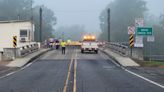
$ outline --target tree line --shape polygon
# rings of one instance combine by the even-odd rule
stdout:
[[[100,27],[102,31],[99,37],[100,40],[106,40],[107,42],[108,32],[107,34],[108,30],[107,16],[108,18],[107,9],[109,9],[110,7],[111,13],[111,19],[110,23],[111,27],[111,33],[110,37],[112,42],[128,42],[129,40],[128,30],[127,27],[130,26],[134,26],[135,24],[135,19],[138,18],[143,18],[145,23],[144,23],[145,25],[144,26],[152,27],[154,32],[155,40],[156,41],[152,43],[149,43],[146,41],[146,36],[144,39],[144,47],[145,53],[146,55],[150,54],[150,49],[153,51],[151,53],[154,55],[163,55],[164,52],[164,48],[162,47],[164,44],[164,39],[162,39],[162,38],[164,34],[164,14],[160,14],[162,15],[159,17],[154,16],[154,15],[149,13],[148,11],[149,11],[147,7],[147,2],[143,0],[115,0],[113,1],[107,5],[107,6],[101,13],[99,17],[100,23]],[[150,44],[151,44],[151,48],[150,45]]]
[[[43,11],[43,30],[42,34],[43,36],[43,40],[54,36],[52,33],[54,30],[53,26],[56,24],[57,18],[55,16],[54,12],[50,9],[43,5],[39,5],[33,6],[34,5],[34,1],[32,0],[0,0],[0,21],[16,20],[20,19],[18,20],[31,20],[33,17],[33,19],[35,26],[35,41],[39,41],[39,11],[40,7],[42,7]]]

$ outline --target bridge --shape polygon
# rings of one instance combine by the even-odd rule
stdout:
[[[130,56],[130,51],[126,43],[107,43],[99,48],[100,52],[99,54],[89,53],[81,53],[79,47],[75,46],[70,46],[66,48],[66,55],[61,54],[61,49],[57,50],[54,48],[41,48],[36,51],[32,52],[31,49],[28,49],[29,54],[25,56],[17,58],[13,61],[6,65],[9,67],[12,67],[16,70],[12,71],[12,70],[5,72],[3,76],[0,77],[0,91],[5,92],[17,92],[21,91],[26,92],[57,92],[112,92],[120,92],[124,90],[136,92],[145,92],[145,90],[151,92],[163,92],[164,86],[163,75],[159,75],[163,73],[163,69],[159,72],[147,70],[139,66]],[[138,58],[140,54],[134,52],[133,54],[139,59],[144,59],[142,58]],[[13,87],[7,88],[10,84]],[[157,79],[152,78],[157,76],[158,75]],[[19,50],[20,52],[24,52],[23,50]]]

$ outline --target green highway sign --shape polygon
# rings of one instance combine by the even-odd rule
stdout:
[[[152,36],[153,34],[153,29],[150,27],[137,27],[137,32],[135,33],[139,36]]]

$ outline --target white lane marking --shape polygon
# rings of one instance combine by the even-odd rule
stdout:
[[[164,89],[164,85],[162,85],[156,82],[142,76],[127,69],[122,66],[121,66],[114,61],[115,60],[110,59],[108,59],[112,61],[112,63],[113,63],[117,66],[129,73],[138,77],[146,81],[159,87]]]
[[[148,81],[148,82],[153,84],[164,89],[164,86],[158,83],[151,80],[140,75],[133,72],[129,70],[126,69],[124,70],[131,74],[136,76],[146,81]]]
[[[0,79],[2,79],[14,74],[27,68],[37,61],[38,59],[39,58],[36,59],[32,62],[21,68],[13,72],[11,72],[5,75],[0,77]],[[45,55],[45,54],[44,53],[44,55]]]
[[[16,72],[13,72],[9,73],[1,77],[0,78],[1,79],[11,75],[15,73]]]
[[[113,62],[111,63],[113,63],[118,67],[122,67],[120,65],[113,60],[111,59],[108,59]]]
[[[15,73],[16,72],[13,72],[6,74],[6,76],[9,76]]]
[[[27,68],[32,65],[32,64],[36,61],[32,62],[21,68],[15,71],[9,73],[5,75],[0,77],[0,79],[2,79],[14,74]]]
[[[24,69],[32,65],[34,62],[32,64],[32,62],[28,64],[23,68],[21,69]]]

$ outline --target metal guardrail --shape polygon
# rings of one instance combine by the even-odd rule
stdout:
[[[34,44],[32,44],[20,47],[19,49],[19,53],[18,57],[22,57],[34,52],[38,50],[39,49],[39,45],[36,43]]]
[[[109,42],[111,43],[107,42],[105,47],[109,48],[114,52],[115,52],[123,56],[131,57],[130,56],[130,49],[127,42],[119,42],[121,43],[117,42]],[[132,54],[132,58],[135,58],[136,59],[148,61],[153,60],[160,60],[158,61],[164,60],[164,55],[146,55],[144,54],[144,50],[143,49],[145,48],[140,48],[134,47],[133,50]]]
[[[2,49],[4,50],[2,54],[1,55],[1,60],[12,60],[16,58],[20,58],[25,56],[38,50],[39,50],[40,46],[39,47],[39,43],[30,43],[32,44],[28,44],[22,45],[16,48],[6,48]]]
[[[123,56],[128,56],[128,50],[129,50],[128,46],[124,45],[127,43],[119,43],[109,42],[111,43],[108,42],[106,46],[107,47],[111,49],[115,52],[122,55]]]
[[[109,48],[113,51],[123,56],[130,57],[137,59],[142,60],[144,59],[143,50],[142,48],[133,48],[132,57],[131,55],[131,51],[130,53],[131,49],[129,47],[127,42],[119,42],[121,43],[115,42],[109,42],[111,43],[107,43],[106,46],[107,47]]]

